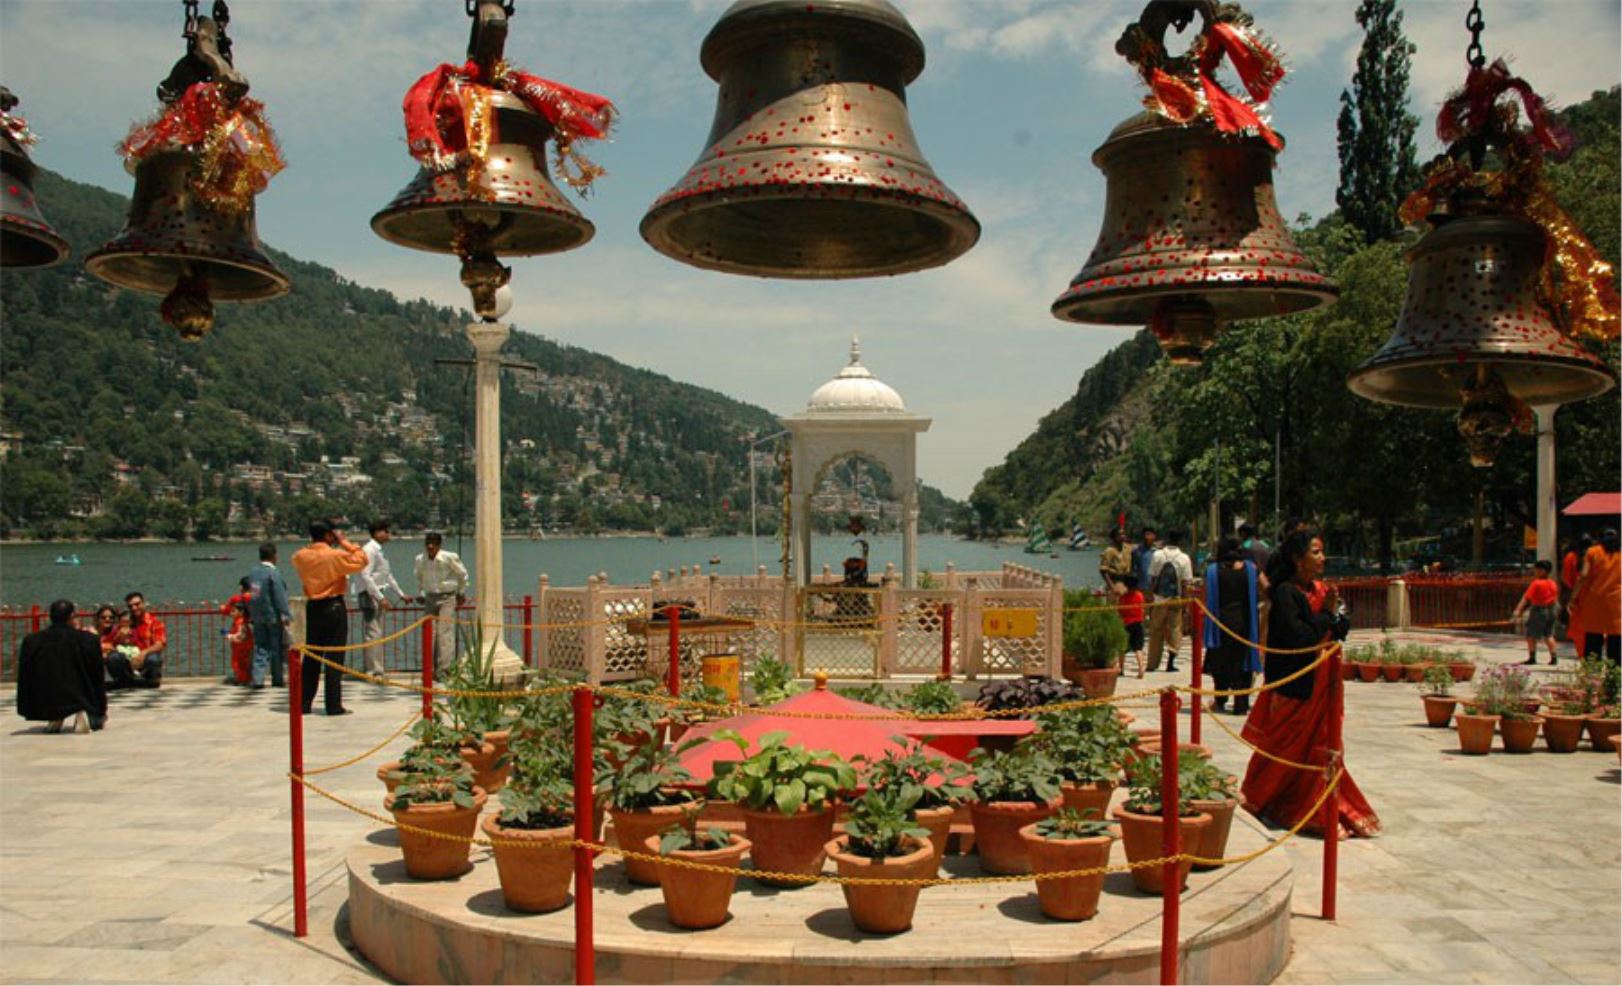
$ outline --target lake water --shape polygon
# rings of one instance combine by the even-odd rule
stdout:
[[[121,599],[126,592],[139,589],[154,603],[191,603],[223,599],[235,592],[237,580],[257,562],[257,542],[215,542],[204,544],[0,544],[0,605],[21,609],[65,596],[83,606]],[[605,572],[614,583],[646,582],[652,571],[698,565],[721,574],[740,575],[754,572],[757,556],[770,573],[780,571],[780,543],[772,538],[675,538],[557,538],[542,540],[507,538],[504,550],[505,595],[533,594],[539,574],[548,574],[554,586],[580,586],[590,574]],[[1057,558],[1024,553],[1021,545],[965,541],[946,535],[923,535],[919,541],[920,569],[940,573],[950,561],[960,570],[992,570],[1009,560],[1063,576],[1067,588],[1097,583],[1097,550],[1059,551]],[[392,541],[384,550],[397,577],[408,593],[417,592],[411,566],[422,545],[419,538]],[[829,564],[837,573],[842,559],[856,550],[847,536],[814,538],[813,567]],[[876,577],[888,562],[901,568],[900,536],[870,538],[870,568]],[[446,547],[459,552],[471,573],[476,569],[472,536],[459,545],[449,538]],[[288,559],[305,541],[280,542],[281,570],[293,581]],[[81,565],[56,565],[58,556],[77,555]],[[194,561],[198,556],[228,556],[230,561]],[[721,562],[711,569],[710,557],[718,556]]]

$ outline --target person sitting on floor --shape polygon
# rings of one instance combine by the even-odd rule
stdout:
[[[162,621],[147,610],[144,597],[139,591],[132,591],[125,597],[129,621],[128,636],[120,643],[135,648],[134,654],[119,652],[108,655],[107,670],[113,680],[113,688],[143,687],[156,688],[161,684],[163,655],[167,642],[167,631]]]
[[[102,729],[107,717],[107,701],[99,639],[96,635],[79,629],[75,624],[75,605],[70,600],[58,599],[49,606],[49,627],[24,638],[19,651],[17,689],[17,711],[26,720],[47,722],[45,733],[60,733],[67,718],[75,718],[74,732],[81,733]]]

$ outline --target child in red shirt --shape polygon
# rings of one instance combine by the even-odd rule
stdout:
[[[1541,560],[1534,563],[1535,576],[1516,606],[1512,617],[1519,622],[1524,612],[1526,616],[1524,633],[1528,654],[1525,665],[1536,665],[1536,649],[1539,639],[1545,642],[1550,655],[1550,666],[1557,663],[1556,643],[1554,638],[1559,592],[1559,585],[1551,578],[1552,563]]]
[[[1129,574],[1118,579],[1124,585],[1125,591],[1118,602],[1118,609],[1128,634],[1128,650],[1137,664],[1137,677],[1141,679],[1145,677],[1145,666],[1143,656],[1144,638],[1145,596],[1137,587],[1138,581],[1136,576]]]

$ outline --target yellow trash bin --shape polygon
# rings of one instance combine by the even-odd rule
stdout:
[[[707,687],[720,689],[726,696],[729,702],[739,702],[740,690],[740,657],[735,654],[715,654],[702,656],[701,669],[702,682]]]

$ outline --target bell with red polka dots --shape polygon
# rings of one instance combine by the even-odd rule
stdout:
[[[68,244],[49,223],[39,209],[33,188],[33,180],[36,170],[26,151],[26,142],[32,139],[21,119],[10,114],[19,101],[7,90],[0,88],[0,110],[6,125],[0,128],[0,268],[8,269],[51,266],[64,260],[70,253]]]
[[[704,70],[720,84],[715,116],[705,148],[690,170],[652,205],[640,224],[643,237],[655,250],[686,264],[725,272],[778,278],[833,279],[896,274],[944,265],[973,247],[981,232],[978,221],[925,160],[912,129],[904,90],[924,68],[924,44],[903,15],[884,0],[741,0],[729,8],[703,41],[700,58]]]
[[[1196,365],[1227,322],[1306,311],[1331,302],[1339,292],[1295,244],[1279,212],[1273,189],[1274,148],[1260,136],[1224,133],[1203,119],[1182,125],[1146,111],[1118,125],[1091,158],[1107,177],[1103,227],[1085,266],[1051,307],[1056,318],[1076,322],[1151,327],[1172,362]]]

